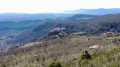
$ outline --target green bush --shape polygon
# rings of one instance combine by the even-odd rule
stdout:
[[[61,63],[57,61],[53,61],[49,63],[48,66],[49,67],[62,67]]]
[[[111,42],[116,43],[117,41],[117,39],[115,39]]]
[[[120,39],[117,40],[120,41]]]
[[[82,52],[81,56],[81,60],[91,59],[91,55],[89,54],[87,50],[83,51],[85,52]]]
[[[5,63],[4,65],[3,63],[2,67],[6,67]]]

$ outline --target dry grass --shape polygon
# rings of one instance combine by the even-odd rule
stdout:
[[[102,50],[108,50],[115,48],[116,48],[115,44],[113,43],[111,39],[108,39],[96,36],[92,36],[88,37],[84,36],[75,36],[71,37],[67,37],[60,39],[60,38],[52,40],[42,42],[41,44],[41,42],[37,42],[29,43],[24,46],[22,46],[19,48],[11,50],[7,52],[1,52],[0,61],[0,67],[3,65],[6,65],[8,67],[46,67],[49,62],[53,60],[58,60],[64,65],[66,65],[66,66],[67,67],[69,66],[70,67],[69,63],[74,64],[73,61],[75,62],[78,60],[75,60],[80,58],[80,56],[81,52],[86,49],[91,53],[97,50],[97,51]],[[96,49],[92,48],[92,49],[88,47],[94,46],[95,45],[99,45],[99,48],[94,48]],[[69,64],[67,65],[65,64]]]

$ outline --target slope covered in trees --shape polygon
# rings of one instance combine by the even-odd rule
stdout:
[[[86,32],[90,34],[96,34],[94,35],[99,34],[106,32],[120,32],[120,25],[119,27],[120,23],[120,14],[111,14],[109,15],[100,16],[93,18],[89,19],[80,21],[76,21],[62,20],[50,21],[44,22],[44,23],[37,26],[32,29],[25,32],[20,35],[17,36],[12,40],[7,42],[8,44],[11,43],[14,45],[20,43],[25,43],[29,42],[34,39],[39,38],[43,36],[44,36],[49,33],[49,31],[57,27],[64,28],[67,30],[71,31],[75,31]]]
[[[78,20],[84,20],[92,18],[97,17],[97,15],[93,15],[85,14],[76,14],[71,17],[68,17],[67,20],[75,21]]]

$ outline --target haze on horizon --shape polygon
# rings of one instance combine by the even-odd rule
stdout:
[[[61,13],[67,10],[84,9],[82,8],[86,9],[90,9],[103,8],[120,8],[120,3],[119,5],[120,1],[118,0],[0,0],[0,13]]]

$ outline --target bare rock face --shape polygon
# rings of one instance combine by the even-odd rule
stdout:
[[[54,30],[50,30],[50,32],[58,31],[62,31],[66,29],[65,28],[61,28],[57,27],[57,28],[52,29]]]
[[[101,47],[98,45],[94,45],[89,47],[91,49],[95,49]]]

